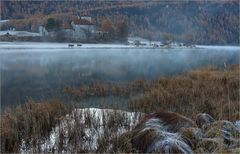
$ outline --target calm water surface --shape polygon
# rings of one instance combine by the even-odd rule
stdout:
[[[96,81],[103,82],[123,83],[138,79],[154,80],[162,76],[172,76],[184,73],[190,70],[207,66],[212,65],[222,68],[225,62],[228,65],[235,64],[239,64],[240,51],[238,47],[206,47],[199,49],[149,49],[113,47],[103,48],[103,46],[98,46],[90,45],[86,48],[76,47],[72,49],[67,48],[67,44],[53,44],[15,43],[0,43],[0,56],[1,78],[1,104],[3,108],[9,105],[20,104],[30,99],[37,100],[44,100],[59,97],[63,97],[63,87],[68,86],[78,87],[82,84],[91,84]],[[94,106],[94,103],[90,103],[90,106]]]

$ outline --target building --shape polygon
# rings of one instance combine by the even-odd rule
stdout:
[[[40,36],[48,36],[48,32],[44,26],[39,26],[39,30]]]
[[[85,41],[95,37],[96,33],[96,27],[94,23],[92,22],[92,18],[87,16],[83,16],[85,17],[79,17],[69,23],[64,23],[61,27],[60,29],[51,30],[47,31],[45,27],[41,26],[39,27],[39,31],[40,35],[46,37],[55,38],[62,37],[62,39],[72,41]]]
[[[75,32],[73,36],[75,38],[73,39],[81,40],[85,40],[89,39],[93,36],[95,35],[96,31],[96,26],[93,24],[92,19],[91,17],[82,17],[72,21],[71,24]]]
[[[66,39],[67,38],[69,40],[73,40],[73,38],[75,31],[70,23],[64,23],[62,29],[62,33],[64,33]]]
[[[87,16],[83,16],[79,18],[85,20],[86,20],[90,22],[90,23],[94,22],[92,21],[92,17]]]

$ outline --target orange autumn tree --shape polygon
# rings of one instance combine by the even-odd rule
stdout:
[[[114,39],[116,31],[115,33],[115,27],[111,19],[109,18],[105,19],[104,19],[101,24],[101,31],[109,33],[108,34],[109,39]]]

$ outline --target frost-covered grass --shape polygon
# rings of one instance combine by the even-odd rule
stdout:
[[[97,152],[102,149],[105,149],[104,152],[110,152],[113,145],[112,145],[114,140],[117,140],[118,137],[125,132],[129,131],[138,123],[139,119],[143,114],[138,112],[128,112],[120,110],[106,109],[88,108],[83,109],[75,109],[69,114],[67,114],[55,128],[53,128],[48,137],[44,139],[38,138],[40,139],[35,142],[39,143],[35,147],[34,144],[30,144],[30,146],[27,146],[25,141],[22,139],[21,150],[22,153],[28,152],[32,153],[33,152],[71,152],[69,153],[82,151],[87,152]]]

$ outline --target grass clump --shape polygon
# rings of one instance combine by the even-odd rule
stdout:
[[[19,147],[23,139],[25,141],[26,145],[30,144],[35,146],[37,149],[37,139],[44,139],[44,137],[48,136],[51,130],[54,126],[60,122],[62,116],[66,114],[67,110],[61,101],[57,100],[55,100],[48,102],[30,102],[26,104],[21,106],[17,106],[15,109],[11,108],[7,108],[1,115],[1,125],[0,129],[1,135],[1,152],[8,152],[12,153],[19,152]]]

